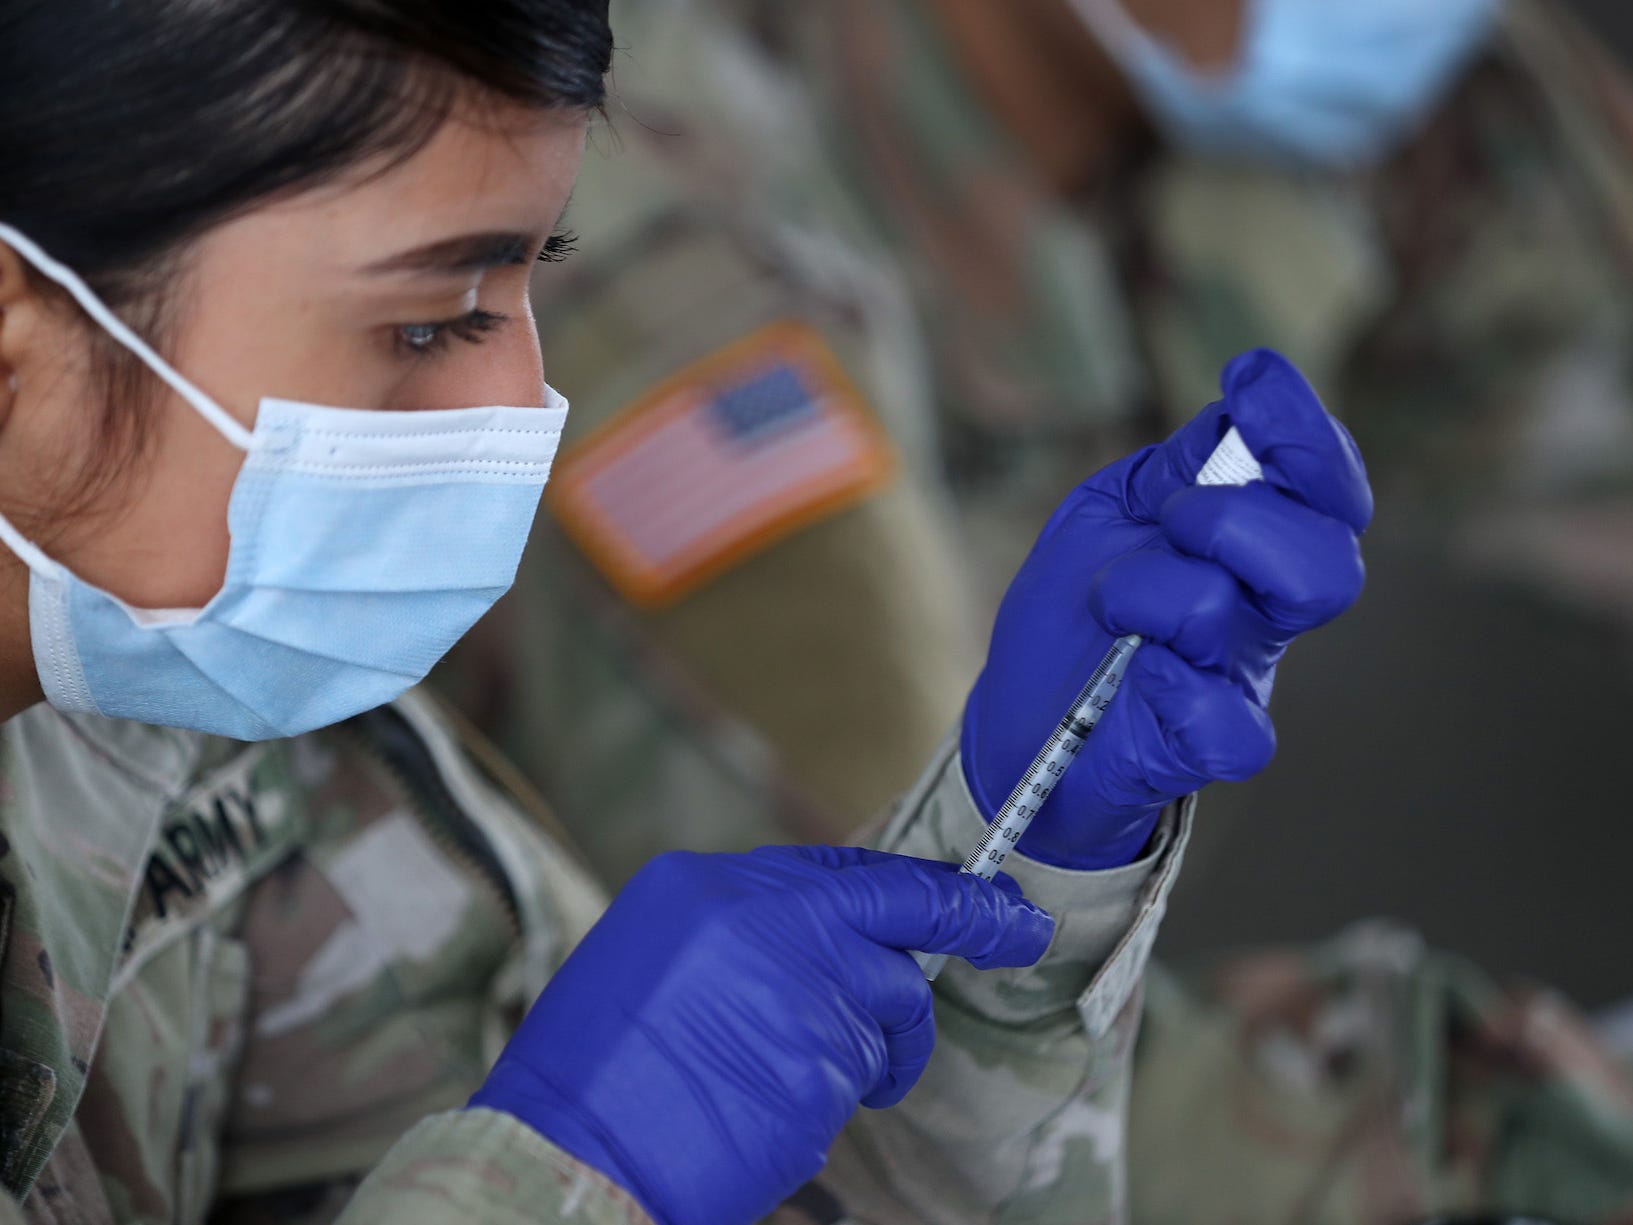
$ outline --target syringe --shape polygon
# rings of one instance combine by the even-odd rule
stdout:
[[[1077,756],[1117,692],[1142,639],[1140,635],[1127,635],[1116,640],[996,815],[981,839],[962,863],[961,872],[992,880]],[[1197,476],[1197,485],[1243,485],[1262,478],[1262,469],[1234,426],[1229,429]],[[928,979],[933,982],[947,962],[947,954],[913,953]]]

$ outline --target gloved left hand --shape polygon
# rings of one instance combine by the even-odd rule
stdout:
[[[970,695],[962,725],[962,765],[977,805],[991,821],[1116,637],[1135,632],[1145,637],[1118,695],[1017,848],[1025,855],[1059,866],[1091,870],[1130,863],[1147,844],[1163,805],[1212,781],[1248,778],[1269,763],[1275,737],[1267,711],[1276,665],[1293,638],[1334,618],[1357,599],[1364,579],[1357,538],[1371,520],[1372,497],[1358,449],[1291,363],[1262,349],[1234,360],[1222,376],[1224,396],[1168,440],[1106,468],[1074,491],[1049,521],[1001,604],[985,668]],[[1195,487],[1195,477],[1232,424],[1263,467],[1264,479],[1243,487]]]
[[[1030,965],[1044,954],[1055,925],[1004,876],[989,883],[946,864],[845,847],[768,847],[742,855],[673,853],[656,858],[630,882],[549,983],[471,1104],[508,1112],[631,1191],[660,1225],[729,1225],[760,1220],[820,1169],[832,1142],[858,1105],[888,1107],[907,1095],[930,1058],[936,1032],[930,987],[906,949],[951,953],[985,967]]]

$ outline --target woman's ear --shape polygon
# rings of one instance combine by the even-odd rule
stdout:
[[[0,429],[4,428],[15,402],[21,380],[21,368],[24,363],[21,338],[25,328],[28,299],[34,294],[27,274],[27,264],[9,245],[0,240]]]
[[[38,374],[52,346],[48,339],[54,325],[60,330],[62,314],[39,288],[39,282],[30,276],[29,265],[9,244],[0,238],[0,429],[4,429],[32,374]]]

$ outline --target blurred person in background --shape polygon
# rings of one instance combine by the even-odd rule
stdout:
[[[444,678],[567,814],[597,865],[617,880],[670,844],[747,847],[773,838],[829,838],[897,788],[962,701],[958,685],[1000,583],[1081,465],[1160,434],[1235,349],[1267,340],[1298,356],[1377,456],[1383,487],[1477,529],[1501,510],[1548,513],[1617,485],[1630,466],[1622,364],[1633,301],[1626,263],[1627,89],[1620,72],[1568,16],[1549,4],[1086,3],[925,0],[792,6],[741,0],[633,0],[622,7],[617,140],[590,163],[570,217],[589,255],[534,301],[580,410],[515,596]],[[1366,925],[1328,946],[1239,962],[1191,979],[1154,972],[1134,1093],[1131,1196],[1137,1219],[1407,1220],[1413,1211],[1493,1205],[1609,1220],[1628,1204],[1629,1089],[1622,1073],[1554,996],[1506,987],[1390,926]],[[686,479],[741,487],[729,514],[651,510],[652,457],[667,444],[689,447]]]

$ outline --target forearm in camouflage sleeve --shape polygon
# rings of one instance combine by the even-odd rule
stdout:
[[[878,1225],[902,1223],[1026,1222],[1030,1225],[1123,1220],[1126,1198],[1124,1159],[1128,1082],[1145,966],[1189,834],[1192,803],[1167,813],[1147,854],[1134,865],[1108,872],[1070,872],[1011,855],[1005,869],[1059,921],[1056,938],[1044,960],[1028,970],[977,972],[961,961],[951,962],[936,985],[939,1045],[922,1082],[902,1104],[888,1111],[861,1111],[837,1145],[821,1182],[841,1199],[851,1217]],[[962,859],[987,828],[969,796],[955,744],[949,739],[876,843],[889,851],[951,861]]]
[[[651,1219],[625,1191],[512,1117],[486,1109],[432,1115],[400,1139],[362,1185],[336,1225],[444,1225],[451,1221],[479,1225],[542,1225],[570,1221],[578,1225],[652,1225]]]

